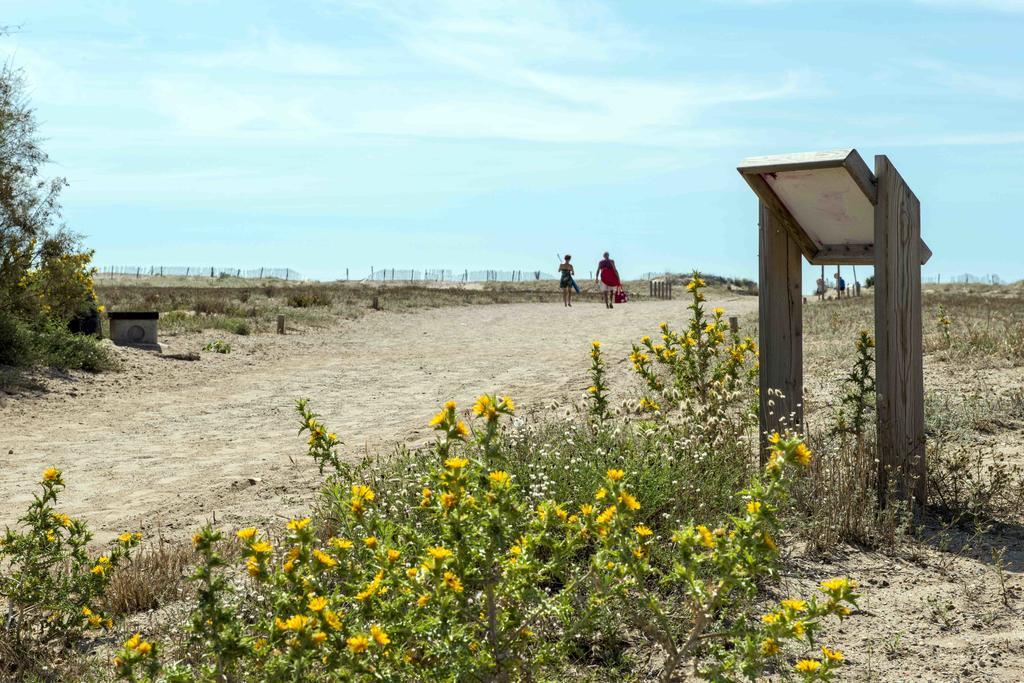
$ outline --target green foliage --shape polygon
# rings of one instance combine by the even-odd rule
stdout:
[[[406,497],[396,490],[383,495],[351,477],[343,464],[327,488],[331,512],[318,525],[310,518],[292,519],[276,543],[253,527],[236,531],[248,586],[229,581],[219,533],[207,527],[193,539],[202,561],[193,576],[199,596],[190,618],[191,646],[182,665],[161,669],[154,644],[134,636],[122,647],[117,664],[122,678],[164,677],[168,680],[527,680],[550,677],[582,638],[610,629],[634,629],[665,657],[661,680],[672,680],[684,667],[695,663],[701,676],[715,680],[751,679],[786,660],[781,646],[789,642],[807,651],[826,616],[844,617],[856,601],[855,584],[844,578],[823,582],[820,598],[785,600],[759,619],[747,612],[761,580],[775,576],[779,512],[794,470],[807,465],[811,454],[798,438],[773,437],[775,447],[763,478],[743,491],[740,511],[718,528],[686,523],[665,536],[641,522],[642,503],[623,469],[608,468],[596,490],[575,492],[586,503],[569,505],[547,498],[536,504],[506,470],[494,469],[500,417],[515,413],[508,397],[481,396],[474,405],[475,429],[460,420],[454,403],[447,403],[431,422],[438,436],[426,484]],[[826,647],[820,657],[802,659],[794,665],[805,680],[830,680],[843,655]],[[313,459],[328,463],[326,430],[303,401],[298,407]]]
[[[861,330],[855,345],[857,354],[854,367],[844,380],[847,390],[841,400],[842,408],[837,421],[836,432],[853,435],[859,448],[863,447],[865,432],[869,425],[868,417],[873,409],[875,397],[874,358],[872,350],[875,346],[875,341],[867,330]]]
[[[204,351],[220,353],[221,354],[227,354],[231,352],[231,345],[223,340],[221,339],[217,339],[206,344],[203,348]]]
[[[34,323],[28,323],[0,312],[0,365],[23,367],[34,365],[53,367],[62,370],[80,369],[98,373],[116,367],[115,361],[106,347],[95,337],[70,333],[64,324],[56,321],[39,320]]]
[[[594,340],[591,346],[591,365],[590,369],[591,383],[587,390],[587,396],[590,403],[590,412],[597,421],[605,421],[608,417],[608,401],[607,396],[608,388],[605,378],[605,362],[601,350],[601,342]]]
[[[0,545],[0,595],[8,601],[9,609],[4,628],[7,636],[20,643],[37,642],[68,641],[91,629],[110,629],[112,619],[101,611],[102,596],[116,567],[126,560],[140,538],[139,534],[122,534],[107,552],[93,558],[86,550],[92,536],[85,524],[56,510],[57,496],[64,487],[62,472],[52,467],[42,472],[41,494],[36,494],[25,515],[19,520],[22,530],[7,529]]]

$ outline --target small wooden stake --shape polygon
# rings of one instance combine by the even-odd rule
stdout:
[[[285,315],[277,315],[277,333],[282,335],[285,334]]]
[[[738,317],[733,316],[729,318],[729,324],[730,330],[733,334],[737,334],[739,329]]]

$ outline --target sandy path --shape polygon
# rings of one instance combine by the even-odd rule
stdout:
[[[125,372],[58,382],[51,392],[38,399],[8,398],[0,407],[0,526],[13,524],[30,500],[39,472],[51,463],[63,469],[68,483],[62,507],[89,522],[103,539],[126,527],[182,535],[212,516],[226,522],[260,521],[299,510],[310,501],[320,477],[304,456],[303,440],[296,436],[293,399],[306,396],[346,443],[349,455],[387,448],[396,441],[421,441],[430,437],[423,426],[442,401],[453,398],[465,406],[481,391],[509,392],[525,410],[579,397],[585,384],[589,340],[602,339],[612,367],[612,379],[624,378],[629,344],[644,333],[655,333],[659,320],[682,320],[684,301],[632,303],[607,312],[601,305],[579,304],[569,311],[556,304],[518,304],[436,309],[405,314],[377,313],[332,329],[287,335],[231,338],[231,355],[206,354],[195,364],[122,349]],[[736,297],[713,302],[740,316],[756,312],[756,297]],[[197,349],[212,336],[169,338],[171,350]]]

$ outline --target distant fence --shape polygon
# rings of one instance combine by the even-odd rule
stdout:
[[[922,277],[923,282],[927,284],[940,284],[945,283],[958,284],[990,284],[997,285],[1004,284],[997,274],[993,274],[977,276],[972,274],[952,275],[945,275],[939,274],[934,276]]]
[[[368,279],[374,281],[401,281],[412,282],[423,281],[446,282],[508,282],[550,280],[558,279],[556,275],[538,271],[516,270],[469,270],[457,271],[442,269],[426,269],[422,270],[389,268],[373,268]]]
[[[99,270],[99,275],[109,277],[149,277],[172,276],[199,277],[233,277],[251,279],[263,279],[300,280],[302,275],[296,271],[286,268],[260,268],[248,269],[217,267],[213,266],[191,267],[161,266],[101,266]]]

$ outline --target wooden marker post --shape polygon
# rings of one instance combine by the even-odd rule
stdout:
[[[733,316],[729,318],[729,324],[730,330],[733,334],[737,334],[739,329],[738,321],[738,317]]]
[[[760,251],[759,268],[759,292],[760,398],[761,462],[766,462],[768,454],[766,437],[772,432],[790,428],[799,431],[802,427],[802,402],[803,380],[802,347],[802,302],[801,291],[802,271],[801,252],[797,243],[764,202],[759,202]]]
[[[883,501],[891,484],[900,500],[912,494],[918,504],[925,504],[927,491],[923,401],[923,362],[922,341],[920,202],[885,155],[874,157],[879,199],[875,207],[875,280],[876,390],[879,472],[878,492]]]
[[[277,334],[281,335],[285,334],[285,315],[277,315]]]

